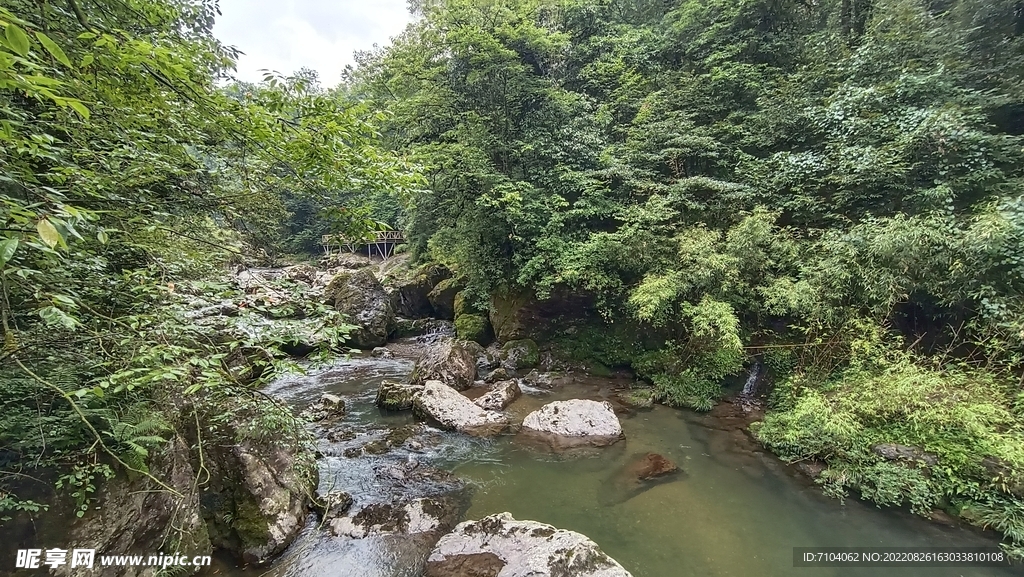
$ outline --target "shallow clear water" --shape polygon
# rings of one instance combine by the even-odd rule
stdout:
[[[414,458],[455,472],[476,486],[468,520],[508,510],[518,519],[530,519],[585,533],[636,577],[825,576],[1000,576],[1018,574],[1003,568],[793,568],[793,546],[994,546],[995,540],[971,530],[946,528],[899,511],[884,510],[850,499],[844,504],[826,497],[772,456],[758,449],[728,412],[743,410],[737,405],[708,416],[661,407],[620,415],[626,439],[606,448],[557,455],[521,443],[515,436],[484,440],[449,433],[431,432],[439,443],[418,453],[398,448],[387,455],[349,459],[335,455],[342,446],[359,446],[386,433],[385,428],[411,423],[409,414],[381,414],[372,403],[380,378],[404,378],[412,368],[411,360],[355,359],[315,374],[281,380],[267,391],[301,407],[327,391],[345,395],[350,411],[346,421],[359,434],[343,444],[324,442],[321,487],[350,490],[357,499],[378,497],[379,488],[368,482],[367,471],[386,462]],[[402,568],[415,562],[391,557],[386,539],[356,541],[330,537],[312,526],[267,574],[276,575],[413,576]],[[549,391],[531,389],[509,409],[518,418],[549,401],[573,398],[611,399],[626,382],[590,377]],[[635,459],[651,451],[663,455],[684,470],[676,479],[637,493],[622,489],[620,471]],[[243,575],[239,570],[220,565],[211,574]]]

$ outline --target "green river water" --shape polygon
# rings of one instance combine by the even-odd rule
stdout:
[[[844,503],[822,496],[815,486],[757,447],[740,426],[745,422],[741,405],[726,403],[710,415],[661,407],[620,415],[626,439],[609,447],[568,454],[554,454],[525,445],[512,436],[486,440],[439,432],[440,442],[416,454],[400,448],[385,455],[350,459],[335,455],[321,459],[321,487],[349,490],[356,499],[373,498],[377,489],[366,473],[381,462],[414,458],[457,473],[475,487],[467,520],[507,510],[518,519],[532,519],[586,534],[636,577],[688,577],[1003,576],[1024,574],[1019,568],[794,568],[792,548],[818,546],[899,547],[922,546],[994,546],[994,537],[973,530],[941,526],[901,511],[883,510],[850,498]],[[240,570],[223,561],[207,574],[228,575],[383,577],[416,577],[415,560],[392,555],[385,540],[334,538],[314,526],[315,520],[295,545],[270,568]],[[365,428],[356,444],[381,435],[384,429],[413,422],[409,414],[382,414],[372,403],[380,378],[406,378],[412,368],[411,359],[391,359],[352,359],[320,371],[281,380],[267,391],[301,407],[327,391],[345,396],[349,406],[348,424]],[[612,399],[627,381],[589,377],[549,390],[530,389],[509,409],[518,419],[549,401],[573,398]],[[616,476],[629,462],[648,452],[659,453],[684,470],[677,478],[635,495],[617,489]]]

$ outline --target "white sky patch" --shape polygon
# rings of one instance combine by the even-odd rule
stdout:
[[[214,34],[225,44],[240,49],[244,54],[239,57],[236,76],[241,80],[256,82],[262,79],[261,68],[289,74],[303,67],[312,68],[318,72],[322,84],[326,87],[337,83],[345,66],[354,62],[353,52],[370,49],[376,44],[383,46],[403,30],[413,17],[408,13],[406,0],[220,0],[221,14],[214,28]]]

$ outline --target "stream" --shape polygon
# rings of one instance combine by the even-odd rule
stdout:
[[[556,454],[522,444],[514,435],[483,439],[426,428],[421,431],[410,413],[383,413],[373,403],[381,379],[406,380],[423,345],[405,340],[388,345],[397,353],[394,359],[352,357],[301,375],[282,376],[265,391],[301,409],[329,391],[345,398],[349,412],[339,425],[346,433],[320,438],[320,492],[341,488],[359,500],[387,500],[390,489],[377,482],[374,471],[390,464],[423,463],[455,473],[473,489],[465,520],[507,511],[516,518],[539,521],[587,535],[636,577],[916,576],[1009,576],[1020,570],[991,568],[793,568],[793,547],[829,546],[930,547],[993,547],[997,540],[973,530],[944,527],[898,510],[884,510],[851,498],[844,503],[823,496],[812,483],[761,449],[745,432],[744,403],[725,402],[707,415],[657,405],[648,410],[623,409],[619,416],[626,439],[606,448]],[[420,577],[423,557],[394,539],[333,537],[314,517],[296,543],[269,568],[236,569],[232,560],[220,560],[204,574],[237,577],[268,576]],[[524,387],[524,395],[507,409],[518,420],[547,402],[575,398],[615,401],[615,395],[629,384],[629,380],[575,375],[573,381],[550,390]],[[615,483],[615,474],[647,451],[661,454],[683,469],[676,478],[638,493],[622,492]],[[354,455],[360,447],[385,438],[391,431],[414,427],[417,432],[413,439],[385,453]],[[470,397],[487,389],[469,390]]]

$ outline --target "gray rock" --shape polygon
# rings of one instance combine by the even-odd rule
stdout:
[[[430,380],[438,380],[459,391],[469,389],[476,378],[476,366],[475,359],[465,343],[460,341],[446,340],[432,347],[417,362],[411,377],[412,384],[423,384]]]
[[[428,293],[427,297],[434,312],[434,316],[441,319],[450,320],[455,320],[455,299],[457,295],[463,287],[456,279],[449,278],[441,281]]]
[[[386,347],[375,347],[371,352],[371,356],[377,358],[389,359],[394,358],[394,354],[391,350]]]
[[[422,385],[412,385],[384,379],[381,383],[376,396],[375,402],[377,406],[387,410],[396,411],[409,410],[413,408],[413,399],[415,395],[423,389]]]
[[[512,379],[496,382],[489,391],[474,401],[476,405],[486,410],[495,411],[500,411],[504,409],[521,396],[521,390],[517,382]]]
[[[262,564],[291,544],[305,524],[310,498],[316,486],[317,474],[312,456],[302,444],[290,440],[302,435],[301,429],[269,433],[257,424],[272,411],[288,411],[286,407],[270,406],[275,402],[258,396],[240,409],[236,407],[226,422],[219,424],[216,430],[203,432],[208,483],[201,499],[212,545],[237,553],[248,564]],[[220,404],[210,406],[211,416],[200,417],[201,422],[213,418],[226,408]]]
[[[487,383],[494,383],[499,381],[503,381],[512,378],[509,372],[503,367],[498,367],[485,377],[484,381]]]
[[[357,348],[371,348],[385,344],[388,337],[395,327],[395,315],[387,295],[371,270],[366,268],[351,272],[342,272],[335,276],[324,290],[324,299],[345,315],[348,321],[358,327],[350,336],[350,343]]]
[[[611,444],[622,438],[622,429],[611,405],[607,402],[578,399],[552,402],[529,414],[523,421],[524,432],[539,433],[562,439],[567,445],[578,441],[582,444],[603,445]]]
[[[937,455],[926,452],[919,448],[895,444],[886,443],[874,445],[872,451],[883,458],[890,461],[911,461],[922,462],[928,466],[932,466],[938,464],[938,459]]]
[[[152,475],[180,492],[176,495],[160,487],[149,478],[140,476],[132,479],[119,475],[100,485],[96,494],[98,507],[91,507],[82,518],[76,518],[74,511],[60,512],[56,505],[49,516],[42,516],[36,521],[42,529],[52,520],[61,524],[52,528],[52,534],[64,536],[68,543],[89,543],[88,547],[119,554],[136,551],[156,553],[162,551],[168,538],[177,539],[176,550],[189,557],[212,554],[211,541],[201,511],[199,497],[194,481],[196,474],[190,462],[189,444],[182,438],[175,436],[162,450],[153,453],[148,465]],[[102,574],[114,577],[155,577],[158,568],[134,567],[105,567]],[[81,575],[83,570],[66,564],[55,569],[50,574],[66,577]]]
[[[325,517],[330,518],[341,516],[351,507],[354,501],[350,493],[343,491],[330,491],[321,498],[322,504],[322,510]]]
[[[414,398],[414,412],[418,417],[432,421],[444,429],[457,431],[478,436],[498,435],[509,427],[509,422],[504,415],[482,409],[455,390],[438,381],[427,381],[423,388]]]
[[[345,415],[346,411],[346,406],[345,402],[342,398],[332,394],[325,393],[304,412],[305,416],[312,421],[318,422],[334,420]]]
[[[632,575],[584,535],[533,521],[517,521],[508,513],[501,513],[478,520],[460,523],[453,531],[439,540],[427,562],[425,577],[453,577],[476,576],[503,577],[629,577]]]

